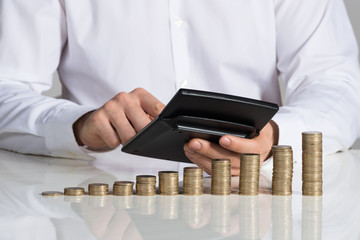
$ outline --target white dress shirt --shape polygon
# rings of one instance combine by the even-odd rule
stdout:
[[[220,92],[273,102],[282,106],[274,118],[280,129],[279,143],[293,146],[295,152],[301,149],[301,131],[316,130],[323,132],[324,152],[330,153],[349,148],[360,135],[360,76],[356,41],[342,0],[150,0],[0,0],[0,147],[18,152],[67,157],[87,157],[86,153],[77,146],[72,130],[72,123],[86,112],[100,106],[121,91],[128,92],[138,87],[144,88],[166,104],[180,87]],[[55,99],[39,95],[51,87],[52,76],[57,69],[63,85],[63,99]],[[278,78],[283,86],[284,99],[282,101]]]

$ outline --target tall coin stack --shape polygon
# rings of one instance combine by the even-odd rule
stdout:
[[[113,195],[118,196],[129,196],[133,195],[133,188],[134,182],[128,181],[115,181],[113,185]]]
[[[183,182],[183,194],[185,195],[189,195],[198,196],[203,194],[203,169],[202,169],[198,167],[185,167],[184,169]]]
[[[303,195],[308,196],[322,196],[322,182],[323,184],[322,177],[322,132],[303,132],[302,135],[302,181],[303,179],[302,185],[302,189]]]
[[[211,194],[214,195],[230,195],[231,193],[231,161],[228,159],[214,159],[213,161],[212,159],[211,172],[212,175],[211,180]]]
[[[138,175],[136,178],[136,194],[142,196],[152,196],[156,195],[156,176],[150,175]]]
[[[174,171],[160,171],[158,172],[159,178],[159,194],[162,195],[177,195],[179,192],[179,187],[178,172]]]
[[[105,183],[92,183],[88,185],[88,191],[90,196],[105,196],[109,194],[109,185]]]
[[[279,145],[279,146],[272,146],[273,160],[273,166],[272,189],[272,194],[280,196],[288,196],[292,194],[292,188],[293,166],[293,152],[291,146],[284,146]]]
[[[240,171],[239,194],[242,195],[258,195],[259,189],[260,164],[260,155],[258,154],[246,153],[248,154],[241,154]]]

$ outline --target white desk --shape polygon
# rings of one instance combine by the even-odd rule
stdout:
[[[77,186],[87,187],[88,182],[103,182],[111,184],[116,180],[134,180],[134,172],[115,167],[119,161],[116,151],[94,161],[71,160],[22,155],[0,150],[0,240],[20,239],[18,240],[89,239],[218,239],[222,238],[239,239],[360,239],[360,151],[356,150],[332,155],[324,159],[323,188],[324,192],[323,197],[301,197],[301,164],[295,164],[292,197],[273,197],[269,193],[271,166],[262,167],[261,194],[255,197],[240,196],[234,193],[230,196],[213,196],[206,194],[200,197],[182,196],[167,196],[143,197],[139,196],[125,197],[108,196],[104,197],[60,197],[56,198],[42,197],[40,193],[46,190],[58,190],[62,191],[64,187]],[[238,178],[233,178],[233,190],[237,189]],[[205,188],[209,189],[209,178],[205,182]]]

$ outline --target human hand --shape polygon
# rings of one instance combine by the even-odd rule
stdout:
[[[192,139],[184,145],[185,154],[192,162],[196,164],[209,174],[211,173],[211,163],[212,159],[231,159],[231,175],[239,175],[240,171],[240,153],[256,153],[260,154],[260,165],[268,158],[271,156],[271,147],[277,144],[279,131],[275,122],[271,121],[261,130],[260,135],[252,139],[241,138],[229,135],[222,136],[219,140],[219,144],[213,143],[203,139],[196,138]]]
[[[125,143],[129,140],[139,131],[143,128],[154,118],[161,112],[165,105],[145,90],[141,88],[138,88],[129,93],[123,92],[118,94],[113,98],[107,102],[101,107],[95,111],[89,112],[78,119],[73,125],[73,129],[75,137],[79,145],[86,145],[90,149],[96,151],[96,150],[113,149],[120,145]]]

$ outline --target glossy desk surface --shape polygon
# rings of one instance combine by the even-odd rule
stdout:
[[[63,159],[23,155],[0,150],[0,240],[18,239],[22,240],[83,239],[227,239],[360,239],[360,150],[353,150],[324,157],[323,172],[323,197],[302,197],[301,192],[301,162],[294,165],[293,195],[289,197],[274,197],[270,193],[272,167],[269,163],[261,168],[261,195],[253,197],[240,196],[236,193],[238,177],[232,179],[234,193],[229,196],[214,196],[207,194],[197,197],[179,195],[175,196],[162,196],[144,197],[140,196],[122,197],[113,196],[99,197],[41,197],[40,192],[48,190],[62,191],[64,187],[77,186],[85,187],[92,182],[103,182],[111,184],[117,180],[134,180],[136,174],[145,174],[125,167],[132,164],[121,165],[119,159],[120,153],[116,151],[102,155],[91,161]],[[204,188],[209,191],[210,179],[205,179]]]

